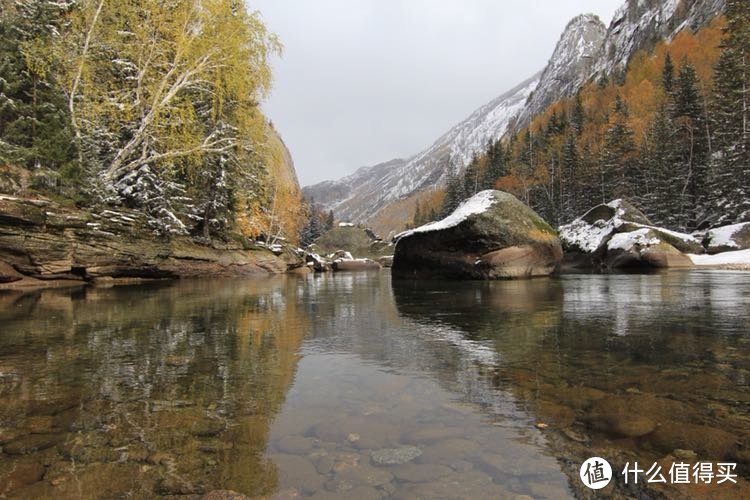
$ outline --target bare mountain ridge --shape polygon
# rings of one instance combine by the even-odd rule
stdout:
[[[668,40],[684,29],[695,30],[705,25],[724,9],[724,0],[627,0],[616,12],[607,29],[595,15],[585,14],[573,18],[565,28],[546,67],[540,72],[473,112],[469,117],[446,132],[429,147],[408,160],[395,160],[364,168],[338,181],[328,181],[304,188],[305,195],[335,212],[339,219],[367,223],[389,206],[414,194],[442,187],[451,173],[462,170],[475,154],[485,150],[488,140],[495,140],[510,132],[527,126],[535,116],[557,100],[574,95],[584,84],[592,79],[613,75],[624,68],[631,57],[639,50],[649,50],[660,40]],[[405,221],[412,214],[404,214]]]

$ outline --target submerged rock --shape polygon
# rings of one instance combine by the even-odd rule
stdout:
[[[510,194],[501,191],[487,190],[479,193],[463,203],[449,216],[441,221],[428,224],[396,236],[397,241],[392,268],[393,276],[398,278],[497,279],[524,278],[549,275],[562,259],[562,248],[554,230],[534,211]]]
[[[412,446],[403,446],[403,447],[388,449],[383,449],[372,452],[371,457],[373,462],[378,465],[397,465],[404,464],[413,460],[422,454],[422,452],[418,447]]]
[[[670,422],[658,427],[649,437],[652,444],[658,449],[665,452],[671,452],[678,449],[686,450],[692,450],[701,458],[715,461],[733,457],[737,449],[738,436],[716,428],[707,426],[676,422]]]

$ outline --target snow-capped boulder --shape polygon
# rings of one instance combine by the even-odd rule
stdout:
[[[706,236],[707,244],[707,252],[710,254],[717,254],[717,253],[750,249],[750,223],[742,223],[716,228],[708,231]]]
[[[559,234],[562,245],[566,252],[573,252],[587,254],[601,253],[606,247],[607,241],[625,224],[635,227],[637,225],[651,225],[645,215],[626,201],[617,199],[607,204],[596,206],[572,222],[559,228]]]
[[[450,215],[441,221],[433,222],[398,235],[392,268],[393,277],[399,278],[496,279],[524,278],[548,275],[553,271],[562,258],[562,248],[554,230],[534,211],[510,194],[501,191],[487,190],[479,193],[464,202]]]
[[[693,266],[692,260],[669,243],[665,242],[655,230],[647,228],[642,228],[634,231],[615,234],[607,243],[607,249],[605,263],[608,268],[635,268],[639,267],[662,268],[689,267]]]
[[[691,260],[682,254],[700,254],[705,251],[701,243],[695,236],[654,226],[644,214],[627,201],[618,199],[606,204],[595,207],[570,223],[559,228],[561,242],[566,253],[565,258],[566,264],[573,267],[584,266],[601,266],[610,268],[647,266],[654,267],[685,267],[691,265]]]

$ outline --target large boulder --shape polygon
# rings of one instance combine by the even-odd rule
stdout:
[[[714,254],[723,252],[750,249],[750,223],[742,223],[716,228],[708,231],[706,235],[707,245],[707,253]]]
[[[606,263],[608,268],[635,268],[639,267],[656,268],[692,267],[693,263],[690,258],[668,243],[662,240],[657,232],[651,229],[643,228],[631,232],[617,233],[607,243]]]
[[[654,226],[645,215],[627,201],[618,199],[606,204],[595,207],[570,223],[559,228],[560,237],[565,253],[565,266],[574,267],[584,266],[609,268],[650,267],[654,268],[689,267],[693,265],[691,260],[686,254],[703,254],[704,249],[700,241],[694,236]]]
[[[512,195],[501,191],[487,190],[479,193],[463,203],[450,215],[446,218],[397,235],[397,242],[392,267],[393,276],[397,278],[436,279],[502,279],[523,278],[550,275],[562,258],[562,249],[555,231],[535,212]]]

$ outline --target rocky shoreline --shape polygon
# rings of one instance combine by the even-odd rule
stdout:
[[[0,195],[0,288],[43,287],[78,285],[90,283],[121,283],[205,276],[253,276],[275,274],[306,268],[303,258],[292,247],[278,246],[271,249],[249,242],[202,243],[188,237],[161,238],[154,235],[140,214],[126,209],[104,210],[98,213],[66,207],[49,200],[21,198]]]
[[[227,242],[205,242],[185,236],[166,238],[156,236],[140,213],[126,209],[91,211],[67,207],[53,201],[0,195],[0,289],[125,284],[194,277],[244,277],[288,273],[376,270],[391,266],[390,256],[375,260],[353,257],[346,249],[321,257],[313,246],[306,252],[287,244],[269,245],[240,238]],[[483,260],[478,250],[460,260],[466,278],[515,277],[569,272],[609,272],[632,268],[653,269],[678,268],[750,271],[748,259],[719,257],[747,252],[749,223],[709,231],[703,239],[653,226],[641,212],[626,202],[616,201],[595,208],[559,230],[563,253],[557,265],[545,258],[541,265],[545,272],[532,272],[536,263],[503,258],[492,266],[478,266]],[[406,243],[428,235],[456,232],[452,227],[436,231],[431,226],[429,232],[419,229],[400,235],[395,270],[396,277],[412,276],[412,265],[402,270]],[[425,265],[430,274],[445,275],[446,255],[436,254],[435,261]],[[421,263],[426,258],[421,244],[417,244],[408,252]],[[451,240],[449,255],[463,255],[456,246],[460,242]],[[512,236],[513,249],[524,244],[519,236]],[[536,236],[543,221],[528,225]],[[522,270],[519,276],[507,270],[508,266]],[[477,241],[488,243],[488,237],[482,233]],[[532,238],[528,244],[540,245]]]

